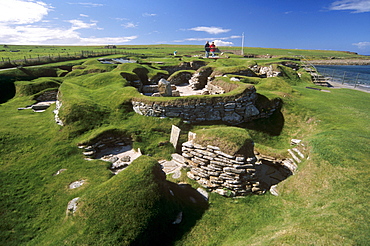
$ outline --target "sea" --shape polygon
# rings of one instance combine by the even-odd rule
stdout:
[[[353,86],[368,90],[370,90],[370,65],[316,65],[315,67],[320,74],[336,82]]]

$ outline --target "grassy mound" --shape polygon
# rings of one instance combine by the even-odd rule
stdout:
[[[128,245],[135,244],[139,245],[160,243],[166,241],[166,233],[171,231],[172,223],[175,219],[179,209],[174,202],[170,200],[171,196],[163,174],[157,161],[146,156],[142,156],[131,164],[127,169],[103,184],[91,189],[81,200],[81,206],[73,217],[68,219],[74,221],[73,226],[77,231],[72,235],[68,235],[60,241],[69,244],[85,244],[89,245],[93,244],[110,245]]]
[[[37,93],[41,92],[47,89],[58,89],[62,82],[62,80],[57,78],[52,78],[43,77],[30,81],[18,81],[16,82],[17,94],[20,96],[24,96],[33,95]]]
[[[250,154],[250,150],[253,154],[253,142],[249,134],[245,129],[234,127],[216,127],[214,128],[204,129],[200,129],[195,131],[196,135],[196,139],[194,141],[199,144],[203,146],[211,145],[219,147],[222,151],[231,155],[236,155],[234,154],[241,153]]]
[[[80,76],[88,74],[100,73],[109,72],[115,69],[115,65],[111,64],[93,64],[87,63],[87,66],[84,62],[84,64],[75,66],[72,67],[73,71],[69,72],[65,77],[73,77]]]
[[[102,73],[104,74],[86,75],[81,77],[70,79],[66,79],[60,88],[60,93],[63,106],[60,114],[61,120],[71,127],[72,131],[80,132],[80,133],[100,125],[108,119],[111,114],[123,113],[127,112],[128,107],[125,107],[129,102],[130,97],[132,93],[138,93],[133,87],[124,87],[128,82],[118,73]]]
[[[125,63],[127,64],[122,64],[118,65],[116,69],[113,71],[120,71],[128,73],[132,73],[136,74],[143,84],[148,84],[150,80],[154,80],[159,77],[168,77],[168,72],[164,70],[162,70],[145,65],[141,65],[136,63]]]

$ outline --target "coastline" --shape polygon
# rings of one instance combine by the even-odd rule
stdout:
[[[344,84],[336,82],[330,81],[329,80],[330,87],[327,88],[334,89],[343,89],[341,88],[356,90],[368,93],[370,93],[370,87],[366,87],[366,88],[359,86],[354,87],[353,85]]]
[[[321,60],[310,60],[309,62],[314,65],[370,65],[370,58],[368,59],[339,59]]]

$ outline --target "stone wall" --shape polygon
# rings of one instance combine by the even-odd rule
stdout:
[[[262,194],[276,186],[276,185],[296,172],[297,166],[291,159],[279,159],[254,152],[253,142],[249,145],[243,154],[230,155],[221,151],[219,147],[210,145],[204,146],[195,143],[196,138],[195,135],[189,134],[189,141],[182,144],[182,155],[190,170],[186,175],[191,179],[196,180],[199,184],[213,192],[217,193],[224,196],[243,196],[251,194]]]
[[[84,150],[83,154],[85,157],[92,158],[100,158],[101,156],[101,152],[106,149],[109,148],[123,146],[132,145],[132,141],[131,138],[127,137],[117,136],[111,135],[113,136],[101,136],[94,140],[94,142],[90,144],[81,144],[77,147]]]
[[[39,102],[48,101],[56,101],[57,99],[58,90],[48,90],[50,91],[46,91],[42,93],[35,98],[35,100]]]
[[[255,89],[252,85],[242,93],[236,96],[225,96],[183,100],[177,100],[162,102],[145,101],[133,100],[132,103],[134,111],[139,114],[147,116],[158,117],[178,117],[191,123],[209,121],[222,121],[232,125],[236,125],[241,123],[250,121],[254,119],[269,117],[276,110],[280,107],[279,101],[277,101],[264,110],[258,110],[255,103],[258,97]]]
[[[191,141],[189,141],[182,144],[182,155],[187,160],[190,170],[187,174],[189,178],[195,180],[203,186],[213,191],[225,196],[238,196],[252,194],[252,193],[259,194],[264,192],[264,190],[260,188],[260,184],[257,180],[255,163],[257,159],[253,156],[235,156],[222,152],[219,147],[213,146],[202,146]]]

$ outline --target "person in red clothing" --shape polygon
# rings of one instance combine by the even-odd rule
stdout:
[[[215,55],[214,51],[215,52],[216,51],[216,47],[214,43],[213,41],[210,46],[210,51],[212,55],[213,58]]]

